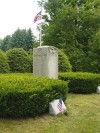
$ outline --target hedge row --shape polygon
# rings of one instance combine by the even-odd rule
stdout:
[[[87,94],[91,93],[95,93],[98,85],[100,85],[100,74],[86,73],[80,72],[74,73],[76,72],[68,72],[66,73],[60,73],[59,75],[59,79],[66,81],[70,80],[68,81],[70,81],[68,85],[69,87],[69,92],[78,93],[87,93]]]
[[[15,72],[22,72],[20,73],[28,72],[32,72],[32,58],[30,58],[30,54],[27,54],[27,53],[24,49],[20,48],[13,48],[15,49],[11,49],[6,52],[2,52],[4,51],[0,50],[0,73],[4,73]]]
[[[0,52],[0,73],[8,73],[10,69],[8,62],[8,59],[6,53],[4,53],[1,49]]]
[[[72,67],[68,58],[64,53],[62,50],[58,50],[58,66],[59,72],[71,72],[72,71]]]
[[[19,48],[15,48],[8,50],[5,54],[4,52],[0,50],[0,73],[8,73],[6,72],[10,73],[9,72],[15,73],[13,72],[17,73],[21,73],[19,72],[23,73],[27,72],[28,73],[33,71],[33,56],[32,52],[33,53],[32,49],[28,51],[23,50],[25,49]],[[72,71],[72,67],[69,61],[67,56],[62,52],[64,51],[59,50],[58,54],[59,62],[58,60],[59,66],[59,72],[65,72]]]
[[[24,49],[20,48],[13,48],[15,49],[11,49],[7,51],[8,62],[10,67],[11,72],[21,72],[22,73],[27,72],[31,72],[31,61],[28,54],[27,53]]]
[[[55,99],[60,97],[61,94],[62,96],[64,101],[66,99],[68,90],[68,85],[66,82],[58,80],[50,79],[43,77],[36,77],[30,74],[1,74],[0,77],[0,117],[18,117],[29,116],[33,116],[33,117],[44,113],[47,111],[48,111],[49,102]]]

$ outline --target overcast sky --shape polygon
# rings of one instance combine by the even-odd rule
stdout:
[[[33,20],[35,16],[40,10],[40,9],[37,5],[37,0],[0,0],[0,38],[2,38],[6,36],[6,35],[10,35],[19,28],[22,29],[26,29],[31,28],[33,32],[36,35],[37,34],[36,29],[37,23],[34,23]]]

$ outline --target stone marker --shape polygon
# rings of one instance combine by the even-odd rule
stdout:
[[[53,101],[49,103],[49,113],[52,115],[58,115],[60,113],[64,113],[66,111],[66,107],[63,101],[62,102],[62,103],[61,107],[62,105],[61,109],[62,108],[61,112],[58,108],[59,99],[55,99],[57,100],[53,100]]]
[[[100,86],[98,86],[97,89],[97,93],[99,93],[100,95]]]
[[[57,79],[58,77],[58,49],[56,47],[50,46],[39,46],[41,47],[34,48],[33,51],[33,74],[39,76],[45,76],[51,78]]]

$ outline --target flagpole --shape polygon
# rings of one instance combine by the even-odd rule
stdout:
[[[41,17],[40,30],[40,46],[42,46],[42,2],[44,1],[41,0]]]
[[[42,23],[40,23],[40,47],[42,44]]]

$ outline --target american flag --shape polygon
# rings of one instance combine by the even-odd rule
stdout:
[[[42,16],[41,11],[34,17],[34,23],[39,20],[41,20]]]
[[[61,113],[63,111],[62,106],[62,97],[60,97],[57,107]]]

